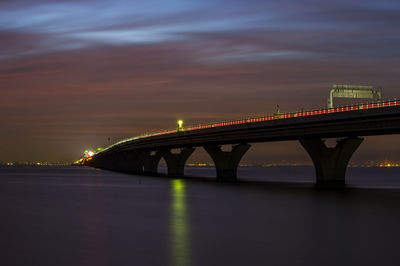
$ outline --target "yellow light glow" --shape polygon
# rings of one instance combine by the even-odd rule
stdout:
[[[172,186],[171,194],[172,192],[171,218],[170,223],[171,235],[172,237],[170,246],[171,248],[171,265],[191,265],[191,258],[190,235],[190,231],[188,219],[187,214],[187,210],[185,192],[185,184],[184,180],[180,179],[174,179],[172,182]]]
[[[177,123],[178,123],[178,127],[181,128],[183,125],[183,121],[182,120],[178,120]]]

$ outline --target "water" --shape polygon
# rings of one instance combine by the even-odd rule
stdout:
[[[317,189],[311,184],[314,174],[311,167],[245,168],[238,169],[242,181],[237,183],[217,183],[212,177],[216,172],[211,168],[186,168],[187,174],[204,178],[172,179],[164,177],[142,177],[89,168],[71,167],[0,167],[0,265],[91,265],[95,266],[108,265],[219,265],[400,265],[398,246],[400,239],[400,169],[352,168],[348,171],[350,188],[337,190]]]

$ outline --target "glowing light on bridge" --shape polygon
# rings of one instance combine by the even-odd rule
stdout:
[[[400,106],[400,100],[393,100],[379,102],[369,103],[357,105],[343,106],[331,108],[324,108],[305,111],[296,112],[282,113],[251,118],[232,121],[222,122],[213,124],[203,125],[189,127],[183,128],[183,120],[178,120],[178,131],[184,131],[186,132],[206,129],[218,127],[222,127],[238,125],[242,124],[262,122],[275,120],[288,119],[303,117],[336,113],[347,112],[371,109],[380,108],[395,107]],[[144,138],[164,135],[176,133],[177,130],[167,130],[165,131],[159,132],[151,134],[147,134],[130,138],[125,139],[118,142],[98,152],[105,151],[120,144]]]
[[[180,131],[184,131],[183,125],[183,121],[181,120],[179,120],[177,121],[178,125],[177,131],[180,132]]]
[[[85,150],[83,154],[83,158],[88,158],[92,157],[95,153],[93,151]]]

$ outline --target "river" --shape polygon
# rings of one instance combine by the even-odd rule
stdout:
[[[337,189],[318,189],[313,185],[314,173],[312,167],[240,167],[238,183],[220,183],[215,181],[213,168],[187,168],[186,173],[191,178],[179,179],[137,176],[84,167],[47,166],[29,167],[0,167],[0,265],[102,266],[137,265],[184,266],[205,265],[209,266],[262,265],[303,266],[342,265],[400,265],[400,168],[348,168],[347,188]]]

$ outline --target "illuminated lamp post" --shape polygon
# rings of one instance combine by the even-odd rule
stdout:
[[[184,130],[183,125],[183,121],[182,120],[178,120],[177,122],[178,124],[177,131],[180,132]]]

